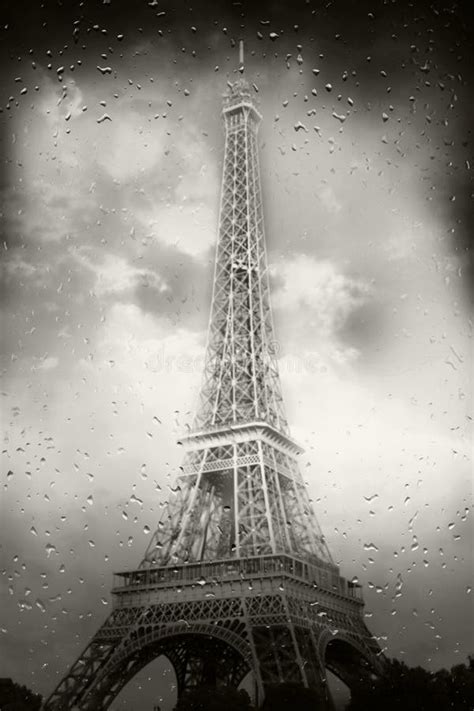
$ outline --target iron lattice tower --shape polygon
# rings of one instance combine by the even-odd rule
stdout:
[[[381,670],[380,649],[362,621],[363,602],[358,585],[344,579],[333,561],[316,520],[296,459],[302,450],[289,434],[274,351],[275,339],[270,304],[258,156],[257,133],[261,117],[246,80],[239,78],[224,95],[225,146],[221,200],[212,305],[203,383],[193,431],[182,440],[187,451],[178,482],[138,569],[117,574],[113,611],[45,704],[45,711],[106,709],[125,684],[144,666],[162,653],[168,657],[176,672],[178,692],[203,683],[238,685],[250,670],[254,675],[259,700],[263,699],[267,685],[289,680],[317,689],[323,709],[332,709],[324,668],[329,668],[349,685]]]

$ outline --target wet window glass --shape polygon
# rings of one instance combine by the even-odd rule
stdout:
[[[118,0],[27,3],[7,2],[1,29],[2,402],[2,659],[0,705],[49,711],[105,709],[302,708],[371,709],[392,682],[405,700],[414,696],[415,668],[432,709],[449,708],[472,688],[471,585],[471,351],[470,338],[472,196],[468,16],[461,4],[376,2],[220,3],[122,2]]]

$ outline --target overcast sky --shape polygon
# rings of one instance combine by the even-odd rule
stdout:
[[[2,674],[48,694],[109,612],[112,571],[137,567],[183,456],[177,440],[191,420],[200,384],[210,300],[224,136],[219,109],[227,81],[235,78],[237,38],[246,38],[246,69],[264,117],[259,138],[267,238],[281,377],[292,434],[306,447],[300,465],[328,543],[344,574],[364,584],[367,623],[389,655],[433,669],[463,662],[474,647],[470,630],[472,557],[470,454],[471,390],[469,235],[472,231],[470,96],[465,75],[469,61],[464,19],[455,6],[333,2],[259,3],[258,13],[237,2],[213,9],[198,3],[179,9],[160,2],[128,4],[113,1],[34,7],[15,2],[4,25],[1,110],[3,137],[2,419],[6,433],[2,459],[2,579],[4,660]],[[133,708],[124,696],[117,708]]]

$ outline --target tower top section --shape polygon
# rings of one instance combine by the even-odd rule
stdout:
[[[228,429],[258,423],[279,432],[284,438],[290,436],[283,404],[276,356],[277,352],[270,302],[268,269],[266,258],[263,211],[258,157],[257,130],[261,117],[253,97],[255,91],[243,76],[243,51],[241,46],[239,76],[236,81],[228,83],[228,89],[224,96],[223,113],[226,130],[220,216],[211,315],[201,396],[193,432],[200,437],[206,432],[219,432],[234,441],[235,432]]]
[[[254,92],[253,88],[244,77],[244,44],[242,39],[239,43],[239,64],[238,71],[241,75],[235,82],[228,82],[228,88],[223,97],[223,114],[228,124],[227,119],[238,114],[242,114],[251,118],[258,124],[262,117],[258,109],[253,96]]]
[[[241,77],[234,82],[229,82],[227,90],[223,96],[223,114],[226,119],[230,116],[240,113],[248,113],[258,123],[262,117],[258,110],[252,94],[252,89],[248,81],[245,78]]]

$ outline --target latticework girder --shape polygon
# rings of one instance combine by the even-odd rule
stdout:
[[[330,654],[330,666],[347,681],[354,683],[380,669],[377,646],[370,636],[360,616],[361,602],[350,584],[321,563],[319,568],[289,556],[263,556],[236,562],[232,559],[218,563],[186,565],[141,570],[120,574],[121,584],[114,589],[115,604],[112,613],[46,704],[47,711],[63,711],[74,708],[83,711],[106,709],[130,678],[154,658],[164,654],[174,666],[179,694],[190,687],[202,684],[228,684],[237,686],[248,672],[252,672],[261,694],[268,685],[284,681],[293,681],[319,690],[324,704],[327,697],[324,667],[326,645],[337,640],[341,645]]]
[[[270,443],[263,426],[256,432],[251,428],[241,442],[232,442],[233,433],[230,429],[221,433],[226,444],[211,446],[205,442],[187,455],[175,492],[164,507],[162,517],[146,552],[142,566],[211,560],[218,558],[255,556],[282,552],[308,556],[332,563],[331,557],[317,522],[294,455],[285,449],[285,442],[282,437],[276,444]],[[200,438],[196,435],[195,442],[199,446]]]
[[[258,158],[257,131],[260,118],[246,84],[239,82],[231,89],[224,105],[226,132],[218,243],[216,257],[212,308],[201,398],[196,420],[196,429],[217,427],[250,421],[263,420],[284,432],[288,431],[274,351],[275,341],[269,295],[268,274],[265,251],[263,215]]]
[[[275,338],[270,304],[258,159],[257,132],[260,116],[251,97],[248,84],[241,80],[231,88],[224,101],[226,135],[221,204],[212,307],[203,382],[194,431],[187,441],[192,450],[187,454],[175,493],[164,507],[161,520],[146,552],[142,566],[284,552],[315,557],[332,562],[312,509],[296,460],[298,448],[289,436],[274,350]]]

